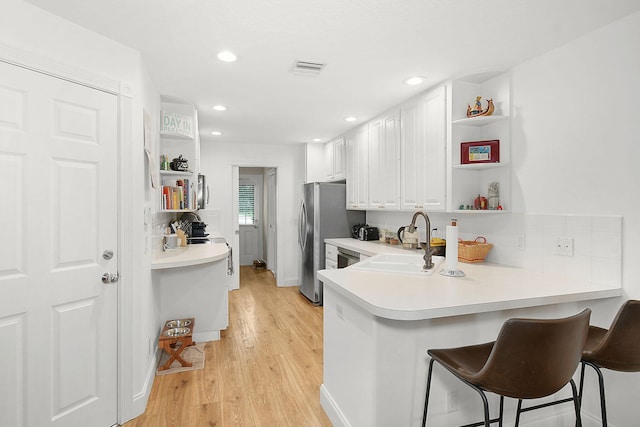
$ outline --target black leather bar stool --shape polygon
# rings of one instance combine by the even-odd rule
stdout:
[[[628,300],[619,310],[608,330],[590,325],[581,363],[580,392],[580,399],[582,399],[585,369],[587,365],[592,367],[598,375],[601,407],[602,425],[607,426],[607,419],[605,399],[604,380],[601,370],[603,368],[621,372],[640,372],[640,300]]]
[[[464,427],[481,426],[489,427],[491,423],[497,422],[502,426],[504,396],[519,399],[533,399],[552,395],[570,383],[572,390],[577,425],[581,426],[579,400],[576,386],[572,378],[580,362],[587,335],[591,310],[585,309],[580,313],[570,317],[559,319],[525,319],[517,318],[506,320],[495,342],[456,348],[427,350],[430,358],[422,426],[426,426],[430,389],[434,362],[436,361],[463,382],[480,394],[484,408],[484,421],[471,424]],[[500,413],[498,418],[490,420],[488,403],[485,391],[500,395]],[[519,421],[520,404],[515,422]]]

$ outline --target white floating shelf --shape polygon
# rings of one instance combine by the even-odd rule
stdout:
[[[487,163],[467,164],[463,164],[453,165],[453,169],[457,169],[478,170],[496,168],[502,167],[508,164],[505,162],[498,162],[494,163]]]
[[[493,115],[489,116],[483,116],[467,118],[460,119],[452,121],[452,124],[456,125],[465,126],[482,126],[508,119],[508,116],[500,115]]]

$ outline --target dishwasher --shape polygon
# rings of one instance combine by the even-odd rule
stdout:
[[[337,253],[337,267],[338,269],[347,267],[354,264],[358,263],[360,260],[360,255],[358,252],[339,247],[338,246]]]

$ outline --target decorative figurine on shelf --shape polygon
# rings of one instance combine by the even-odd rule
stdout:
[[[492,99],[487,99],[487,107],[484,111],[482,108],[481,101],[481,96],[477,96],[473,109],[468,103],[467,114],[466,112],[467,117],[489,116],[493,114],[495,107]]]
[[[183,172],[188,171],[188,161],[181,156],[183,155],[179,155],[179,157],[174,159],[170,162],[170,166],[171,170]]]
[[[488,205],[489,209],[493,210],[497,210],[499,206],[499,182],[490,182],[488,189]]]

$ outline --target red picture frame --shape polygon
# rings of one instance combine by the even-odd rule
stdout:
[[[500,163],[500,151],[499,140],[487,140],[483,141],[461,142],[461,164]]]

